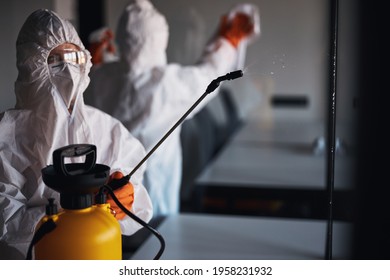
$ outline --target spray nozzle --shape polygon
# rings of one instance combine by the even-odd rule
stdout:
[[[236,70],[238,71],[234,71],[227,74],[223,76],[221,76],[218,78],[217,79],[221,81],[230,80],[236,79],[242,77],[243,75],[243,71],[241,70]]]
[[[210,93],[214,91],[220,84],[220,82],[239,78],[243,76],[243,72],[242,70],[238,70],[229,73],[225,75],[221,76],[214,80],[210,83],[206,90],[206,93]]]

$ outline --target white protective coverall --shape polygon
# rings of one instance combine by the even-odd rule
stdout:
[[[30,15],[21,29],[17,41],[17,66],[19,74],[15,83],[15,92],[17,100],[15,108],[3,112],[0,117],[0,259],[11,259],[24,258],[36,224],[44,214],[44,207],[52,196],[58,204],[59,194],[45,185],[42,180],[41,169],[52,164],[52,152],[56,149],[71,144],[87,143],[97,145],[97,163],[111,166],[111,172],[119,170],[126,174],[144,157],[145,151],[142,145],[120,122],[109,115],[84,104],[83,93],[89,83],[88,75],[91,65],[89,53],[84,47],[74,27],[67,21],[63,20],[53,12],[46,10],[37,10]],[[47,60],[50,51],[65,42],[75,44],[87,53],[88,58],[85,70],[73,75],[76,100],[71,114],[64,102],[70,97],[62,96],[52,82]],[[151,219],[153,211],[150,199],[142,181],[144,169],[139,169],[132,178],[131,182],[134,187],[134,202],[132,206],[132,212],[147,222]],[[126,217],[119,222],[123,234],[130,235],[137,231],[141,226],[130,218]]]
[[[209,83],[216,78],[236,69],[238,52],[228,41],[221,37],[215,37],[206,47],[200,61],[196,65],[186,66],[175,64],[168,64],[166,54],[169,32],[166,18],[147,0],[136,0],[126,6],[119,20],[115,34],[120,56],[120,61],[101,65],[91,76],[91,83],[85,95],[86,103],[99,108],[117,118],[140,140],[148,152],[206,90]],[[182,157],[179,126],[154,153],[147,162],[147,166],[144,178],[144,184],[148,191],[153,203],[154,215],[167,215],[179,212],[180,190],[182,171]],[[204,99],[188,118],[192,116],[197,112],[217,93],[215,92]]]

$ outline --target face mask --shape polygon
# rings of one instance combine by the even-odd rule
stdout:
[[[85,81],[85,66],[66,62],[62,62],[58,63],[52,64],[49,65],[51,76],[51,80],[53,84],[57,89],[61,96],[67,108],[70,109],[77,96],[80,92],[81,87]]]

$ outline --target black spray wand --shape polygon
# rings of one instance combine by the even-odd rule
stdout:
[[[229,73],[225,75],[219,77],[211,82],[208,86],[204,94],[187,110],[184,114],[171,128],[160,140],[146,155],[134,168],[129,174],[125,176],[120,179],[113,179],[108,185],[114,190],[124,185],[129,181],[132,176],[142,165],[169,136],[186,118],[198,105],[207,95],[215,90],[219,86],[222,81],[231,80],[239,78],[243,76],[243,70],[238,70]]]

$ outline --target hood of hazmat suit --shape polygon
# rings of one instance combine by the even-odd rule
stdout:
[[[214,79],[236,69],[237,51],[228,41],[221,37],[214,37],[205,48],[197,64],[185,66],[177,64],[167,63],[166,51],[168,42],[169,30],[165,17],[147,0],[137,0],[131,2],[124,10],[118,22],[116,33],[116,38],[120,56],[120,61],[103,65],[91,75],[91,83],[85,95],[87,103],[97,107],[118,119],[143,143],[148,152],[205,91],[209,83]],[[148,160],[144,183],[151,197],[155,215],[164,215],[177,213],[179,209],[180,188],[182,172],[182,158],[179,126],[154,153]],[[192,117],[198,111],[217,93],[212,93],[192,112],[188,118]]]
[[[56,203],[59,203],[59,194],[45,185],[42,180],[41,169],[52,163],[52,151],[67,145],[87,143],[97,146],[97,163],[110,166],[111,172],[120,171],[127,174],[145,155],[145,150],[140,142],[130,134],[120,122],[107,114],[84,104],[83,93],[89,83],[88,74],[91,68],[90,55],[83,45],[74,27],[67,21],[62,19],[55,13],[48,10],[41,9],[32,13],[26,20],[19,33],[17,40],[17,66],[19,74],[15,83],[15,92],[17,100],[15,108],[3,112],[0,116],[0,245],[0,258],[24,258],[37,222],[45,214],[44,210],[49,198],[55,198]],[[78,65],[69,70],[66,66],[63,71],[53,71],[48,63],[49,53],[55,48],[65,43],[76,45],[87,56],[83,66]],[[132,212],[145,221],[150,221],[152,214],[152,204],[145,188],[142,183],[144,169],[140,168],[131,179],[135,191]],[[137,231],[141,226],[131,218],[127,217],[119,221],[123,235],[130,235]],[[63,75],[63,79],[58,79],[58,75]]]

